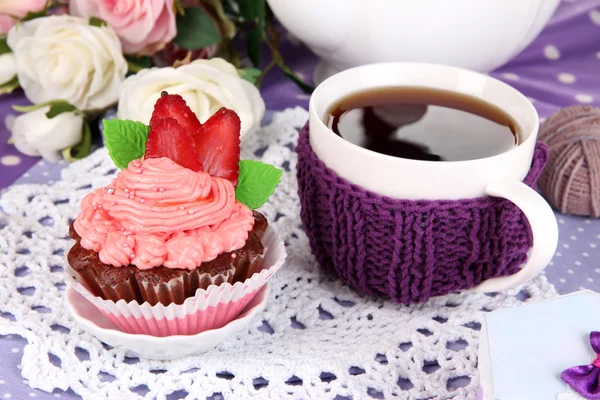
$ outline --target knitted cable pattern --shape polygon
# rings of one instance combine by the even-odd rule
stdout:
[[[450,201],[416,201],[392,199],[365,190],[340,177],[323,163],[312,150],[309,141],[308,123],[301,131],[297,148],[298,159],[297,176],[302,209],[301,218],[313,252],[321,266],[336,273],[344,282],[365,294],[391,297],[396,302],[406,304],[425,302],[431,297],[471,288],[492,277],[505,276],[516,273],[525,262],[533,241],[530,226],[524,214],[510,201],[491,197]],[[548,159],[548,147],[538,142],[530,170],[524,182],[533,188]]]

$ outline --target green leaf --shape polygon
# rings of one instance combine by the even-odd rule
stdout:
[[[92,16],[89,20],[89,25],[97,27],[101,27],[108,26],[107,22],[99,18],[95,17]]]
[[[215,24],[208,14],[202,8],[185,8],[185,15],[177,15],[177,35],[174,41],[180,46],[186,49],[192,50],[196,50],[204,48],[213,44],[221,42],[222,38]]]
[[[46,113],[47,118],[51,119],[60,114],[67,112],[72,112],[77,111],[77,108],[67,102],[62,102],[60,103],[56,103],[50,106],[50,110]]]
[[[14,90],[20,87],[20,85],[17,77],[15,76],[13,79],[1,85],[0,86],[0,95],[12,93]]]
[[[143,68],[140,66],[130,61],[127,61],[128,70],[128,74],[135,74],[142,70]]]
[[[118,168],[122,169],[126,168],[131,161],[141,158],[144,155],[149,131],[149,127],[139,122],[128,120],[123,120],[113,119],[113,120],[103,120],[103,134],[105,138],[105,144],[113,161]]]
[[[83,122],[83,131],[82,140],[79,144],[65,149],[61,152],[63,157],[67,162],[71,162],[82,159],[88,156],[91,152],[91,148],[92,136],[90,128],[87,122]]]
[[[0,55],[6,54],[12,52],[11,48],[8,46],[6,37],[2,37],[4,38],[0,38]]]
[[[145,57],[125,56],[128,66],[128,71],[131,73],[136,73],[144,69],[150,68],[152,63],[150,57]]]
[[[47,15],[47,10],[46,9],[36,12],[29,11],[20,21],[23,22],[29,21],[38,18],[43,17]]]
[[[252,84],[256,84],[258,80],[258,79],[262,72],[259,69],[255,68],[244,68],[242,69],[238,69],[238,73],[242,79],[246,80],[252,83]]]
[[[248,54],[254,66],[259,67],[262,57],[262,41],[265,36],[265,0],[237,0],[240,8],[240,13],[245,20],[254,23],[254,29],[248,33]]]
[[[56,116],[65,112],[75,112],[82,113],[76,107],[64,100],[52,100],[44,103],[36,104],[29,106],[13,106],[13,110],[21,112],[28,112],[33,111],[50,105],[50,108],[46,115],[49,118],[53,118]]]
[[[252,209],[256,209],[265,203],[273,193],[279,182],[283,171],[271,165],[256,161],[248,160],[241,160],[238,183],[235,193],[237,200]]]
[[[128,58],[128,60],[144,68],[150,68],[152,64],[150,57],[144,56],[146,57],[132,57]]]

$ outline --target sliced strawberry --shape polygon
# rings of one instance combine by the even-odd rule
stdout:
[[[175,119],[183,127],[184,131],[190,135],[192,135],[201,125],[196,115],[188,106],[184,99],[180,96],[167,94],[164,91],[161,96],[155,104],[154,109],[150,123],[150,128],[161,119],[169,117]]]
[[[196,132],[194,136],[196,147],[196,153],[206,172],[213,176],[221,177],[230,180],[236,187],[239,174],[240,148],[240,133],[241,123],[239,117],[232,109],[221,108],[206,121]]]
[[[145,158],[156,158],[167,157],[183,167],[196,171],[203,171],[202,165],[198,158],[196,153],[194,140],[176,120],[172,118],[164,118],[157,121],[151,126],[146,145]]]

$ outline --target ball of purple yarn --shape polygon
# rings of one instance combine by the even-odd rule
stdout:
[[[577,105],[562,109],[547,119],[540,129],[539,140],[546,143],[550,150],[550,157],[548,163],[539,180],[539,185],[549,202],[558,210],[563,213],[596,217],[600,217],[600,108]]]

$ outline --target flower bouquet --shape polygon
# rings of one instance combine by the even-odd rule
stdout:
[[[266,110],[258,89],[263,76],[276,65],[305,91],[312,89],[287,66],[278,50],[280,35],[273,23],[273,16],[264,0],[69,0],[36,0],[0,1],[0,94],[7,94],[21,87],[32,106],[14,107],[21,115],[7,118],[7,126],[12,132],[12,143],[25,155],[40,156],[49,161],[80,159],[90,154],[93,134],[98,128],[97,119],[117,105],[117,118],[149,123],[153,105],[163,91],[181,95],[203,123],[221,107],[232,109],[241,117],[241,136],[257,128]],[[263,63],[263,47],[271,51],[270,63]]]

